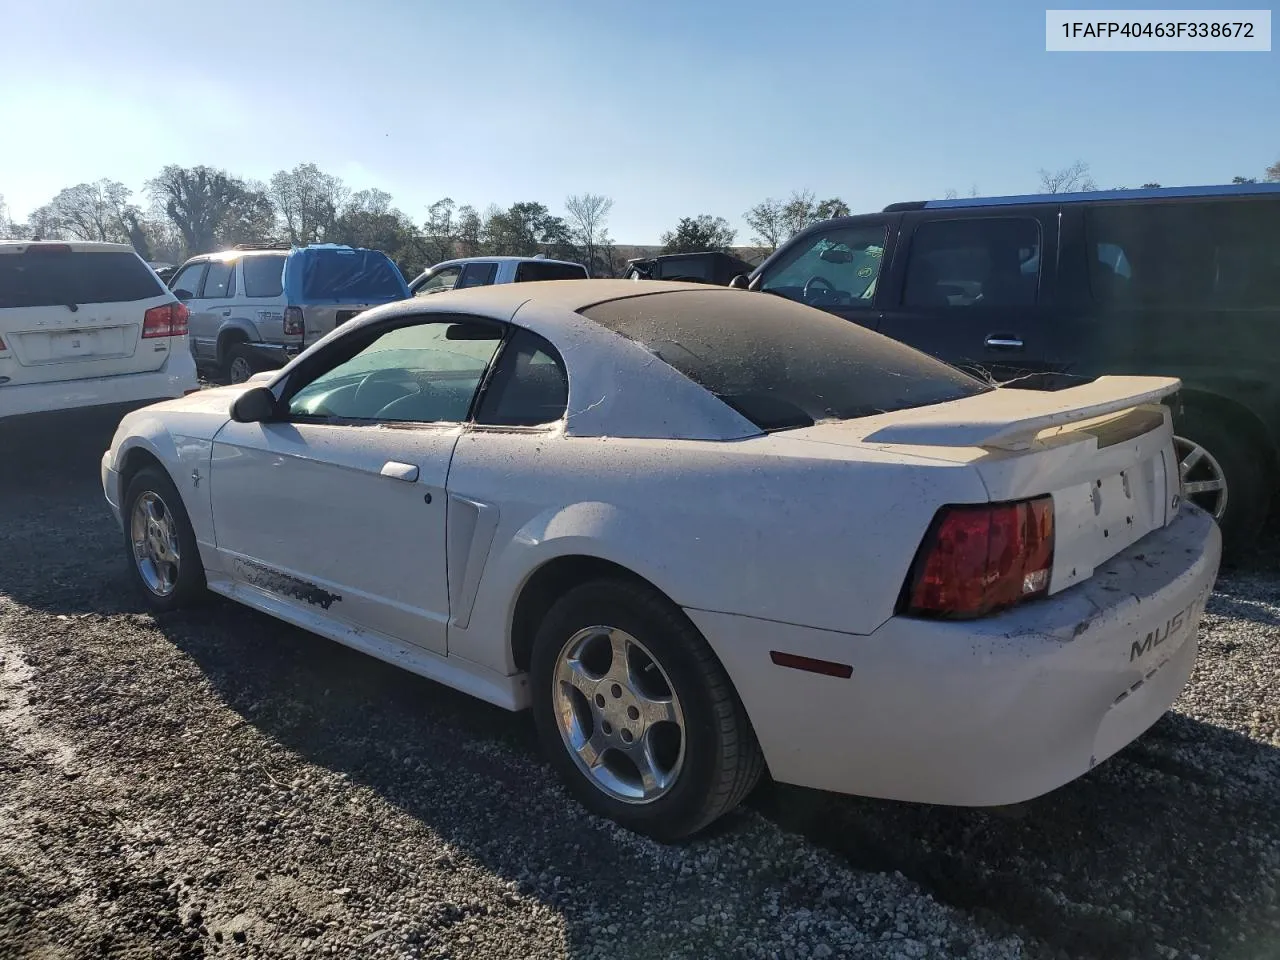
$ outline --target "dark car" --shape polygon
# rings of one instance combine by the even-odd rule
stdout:
[[[699,252],[663,255],[647,259],[639,258],[627,261],[624,278],[695,282],[726,286],[736,276],[750,273],[754,269],[752,264],[734,255],[718,251]]]
[[[1184,494],[1214,514],[1222,528],[1228,557],[1238,557],[1252,544],[1270,509],[1280,465],[1280,183],[895,203],[876,214],[836,218],[808,228],[781,247],[753,272],[746,286],[816,306],[914,346],[985,378],[1027,388],[1053,390],[1085,382],[1103,374],[1172,375],[1184,381],[1174,412]]]

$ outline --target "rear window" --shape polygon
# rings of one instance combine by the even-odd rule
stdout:
[[[551,263],[532,261],[526,261],[518,265],[515,277],[515,282],[530,282],[558,280],[585,279],[587,275],[584,267],[576,264]]]
[[[720,289],[656,293],[610,301],[582,309],[582,315],[634,341],[719,398],[764,431],[809,426],[824,420],[850,419],[960,399],[988,391],[991,387],[921,352],[825,312],[772,295]]]
[[[132,252],[100,252],[42,251],[30,249],[23,253],[0,255],[0,308],[35,307],[76,304],[128,302],[152,298],[165,292],[165,288],[140,258]]]
[[[658,261],[658,279],[675,280],[710,281],[715,267],[710,258],[700,257],[692,257],[685,259],[671,259]]]
[[[283,292],[283,279],[284,255],[256,255],[244,257],[242,265],[242,271],[244,283],[244,296],[251,298],[259,298],[280,297]]]
[[[373,250],[310,250],[297,258],[302,272],[301,295],[306,300],[362,301],[399,299],[407,296],[407,290],[400,272],[386,255]]]

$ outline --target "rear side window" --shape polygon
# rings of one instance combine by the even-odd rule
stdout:
[[[1218,308],[1280,308],[1280,197],[1257,197],[1225,201],[1098,205],[1085,210],[1090,285],[1094,300],[1104,305]]]
[[[463,267],[460,278],[455,286],[460,289],[493,284],[496,278],[498,263],[490,262],[488,263],[473,263],[467,264]]]
[[[282,296],[283,290],[283,271],[285,260],[283,255],[259,255],[244,257],[242,271],[244,286],[244,296],[252,298],[270,298]]]
[[[525,261],[518,265],[515,277],[515,282],[531,282],[557,280],[586,279],[587,275],[585,268],[579,265],[573,264],[553,263],[534,261]]]
[[[60,250],[31,248],[22,253],[0,255],[0,308],[35,307],[78,304],[128,302],[153,298],[165,292],[165,288],[141,259],[133,252],[74,252],[65,247]]]
[[[915,231],[908,260],[903,305],[907,307],[1021,307],[1034,305],[1037,299],[1040,257],[1040,229],[1038,221],[1028,218],[986,218],[963,220],[940,220],[921,223]]]
[[[407,290],[400,272],[385,254],[374,250],[310,249],[296,256],[295,263],[301,271],[301,296],[307,300],[331,300],[341,302],[387,301],[407,297]]]
[[[524,329],[517,331],[503,350],[482,399],[475,417],[476,423],[507,426],[535,426],[557,422],[563,418],[567,407],[568,391],[567,377],[557,351],[542,337]]]
[[[205,277],[204,287],[202,298],[213,298],[220,299],[234,296],[234,263],[223,261],[211,261]]]
[[[764,431],[813,425],[822,420],[851,419],[963,398],[991,390],[987,385],[923,353],[833,315],[782,298],[713,287],[703,291],[676,291],[629,297],[587,307],[582,315],[632,340],[719,398]]]

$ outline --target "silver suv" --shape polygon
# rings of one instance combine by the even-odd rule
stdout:
[[[588,279],[588,272],[582,264],[569,261],[553,260],[541,255],[531,257],[503,256],[462,258],[440,262],[429,268],[411,282],[408,287],[415,297],[477,286],[517,282],[531,282],[547,280]]]
[[[331,244],[318,244],[302,247],[242,245],[232,250],[190,258],[169,281],[172,291],[188,306],[191,353],[198,367],[209,369],[233,383],[244,382],[257,371],[281,367],[307,346],[366,308],[409,297],[408,288],[397,266],[381,251]]]

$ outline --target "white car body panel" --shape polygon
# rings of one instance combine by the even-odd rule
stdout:
[[[953,403],[928,431],[910,430],[912,410],[767,434],[642,348],[571,311],[589,303],[638,294],[628,282],[569,281],[476,288],[383,307],[350,323],[259,384],[279,390],[298,365],[345,331],[398,315],[469,314],[516,322],[555,343],[569,372],[568,416],[555,426],[236,424],[229,406],[249,385],[206,391],[129,415],[102,464],[104,491],[119,515],[121,474],[151,455],[173,476],[194,525],[211,590],[512,710],[529,705],[530,692],[513,650],[512,619],[521,590],[542,566],[561,557],[589,557],[617,564],[651,583],[687,612],[723,663],[744,702],[774,777],[798,784],[899,799],[965,804],[1012,803],[1065,783],[1126,744],[1168,708],[1191,670],[1200,611],[1217,570],[1220,541],[1216,526],[1195,507],[1179,504],[1169,411],[1148,402],[1168,381],[1098,386],[1074,409],[1069,390],[1056,394],[1054,419],[1028,438],[1024,392],[1006,389]],[[1057,544],[1049,597],[973,622],[926,621],[897,614],[898,597],[916,552],[939,507],[1043,496],[1054,496]],[[1022,423],[1020,449],[960,446],[965,404],[974,404],[981,438],[1007,440],[997,410]],[[850,665],[848,680],[775,666],[772,650]]]

